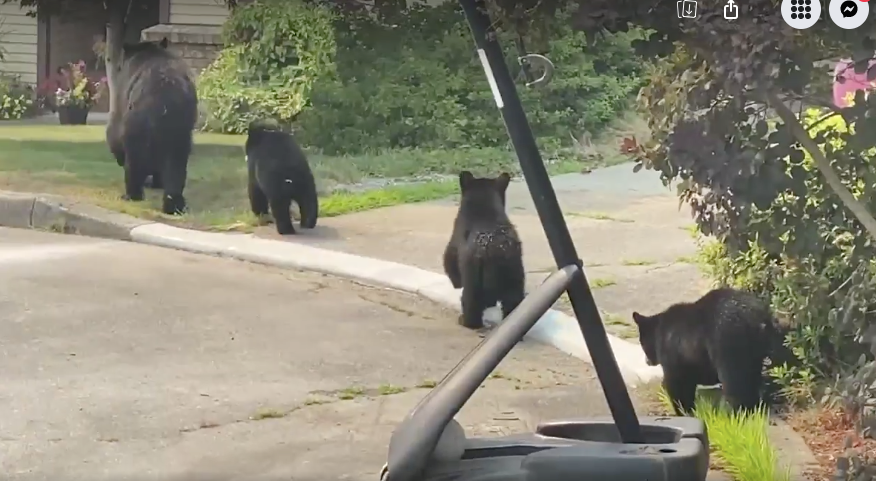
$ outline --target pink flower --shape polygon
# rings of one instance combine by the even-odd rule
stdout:
[[[855,73],[854,64],[849,58],[838,62],[834,70],[835,78],[833,88],[833,99],[835,106],[841,108],[846,107],[850,104],[848,100],[850,93],[853,97],[857,91],[861,90],[868,91],[876,87],[876,82],[868,81],[867,79],[868,75],[866,71],[860,74]],[[876,64],[876,60],[871,60],[868,67],[872,68]]]

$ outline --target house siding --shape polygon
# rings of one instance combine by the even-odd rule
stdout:
[[[79,14],[73,19],[66,18],[60,15],[53,15],[47,19],[51,40],[47,45],[49,74],[53,75],[57,68],[74,62],[85,61],[90,70],[96,68],[97,58],[93,50],[93,45],[104,37],[106,21],[102,19],[103,13],[103,6],[97,3],[83,2],[79,8]]]
[[[206,25],[219,26],[223,25],[229,15],[229,11],[224,0],[170,0],[169,10],[170,24],[201,25]]]
[[[0,62],[0,72],[20,76],[21,80],[33,84],[37,83],[38,63],[37,47],[38,43],[38,20],[34,17],[27,16],[27,10],[23,9],[17,4],[0,4],[0,46],[3,50],[5,59]]]

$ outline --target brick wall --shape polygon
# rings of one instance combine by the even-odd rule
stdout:
[[[221,26],[160,24],[143,30],[142,39],[146,41],[160,41],[166,37],[169,42],[169,49],[184,59],[197,74],[207,66],[215,59],[222,47]]]
[[[183,58],[197,74],[211,63],[218,55],[221,45],[209,44],[193,44],[185,43],[183,44],[174,44],[169,47],[175,53]]]

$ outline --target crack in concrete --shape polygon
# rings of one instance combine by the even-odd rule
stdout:
[[[433,388],[436,383],[423,381],[412,387],[396,386],[389,384],[379,386],[375,388],[359,387],[350,387],[333,390],[318,390],[309,392],[309,396],[318,396],[320,397],[309,398],[303,402],[286,409],[276,409],[264,408],[245,418],[237,419],[222,423],[203,421],[198,425],[179,429],[179,433],[184,434],[209,429],[219,428],[239,424],[264,421],[274,419],[283,419],[296,412],[315,406],[352,401],[362,398],[373,400],[379,400],[385,397],[420,390],[428,390]],[[557,386],[569,385],[568,383],[556,382],[541,386],[537,386],[531,381],[523,380],[497,372],[486,379],[480,388],[484,388],[490,380],[499,381],[503,380],[514,384],[514,390],[539,390]],[[118,442],[117,438],[114,442]]]
[[[435,318],[423,312],[416,312],[412,310],[406,309],[393,303],[383,299],[376,299],[370,296],[363,294],[358,294],[358,297],[363,300],[382,306],[399,313],[404,314],[410,317],[421,317],[430,320],[435,320]]]
[[[286,409],[261,409],[252,415],[245,418],[233,420],[223,423],[203,422],[197,426],[178,429],[182,434],[239,424],[272,419],[281,419],[301,410],[311,407],[353,400],[360,398],[378,399],[378,398],[406,392],[417,389],[427,389],[419,386],[411,388],[393,386],[388,384],[374,388],[367,388],[351,387],[327,391],[310,391],[309,396],[322,396],[318,398],[309,398],[303,402]]]

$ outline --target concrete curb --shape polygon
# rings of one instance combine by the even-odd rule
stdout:
[[[79,234],[88,236],[121,240],[131,240],[130,233],[131,229],[150,222],[87,204],[72,202],[57,196],[38,194],[0,191],[0,226],[19,228],[31,228],[64,233]]]
[[[811,478],[807,474],[810,470],[818,469],[820,465],[804,439],[789,425],[783,420],[773,415],[768,430],[768,436],[778,455],[780,466],[789,468],[791,481],[805,481]]]
[[[124,240],[198,253],[225,257],[279,267],[318,272],[354,280],[365,284],[394,289],[418,295],[460,311],[459,293],[443,275],[406,265],[298,244],[259,238],[254,236],[217,233],[190,230],[159,223],[152,223],[95,207],[66,201],[52,196],[0,192],[0,226],[39,229]],[[551,345],[588,363],[592,361],[575,319],[558,311],[549,310],[527,334],[530,339]],[[648,366],[640,346],[609,335],[610,342],[626,384],[631,387],[662,378],[662,368]]]

